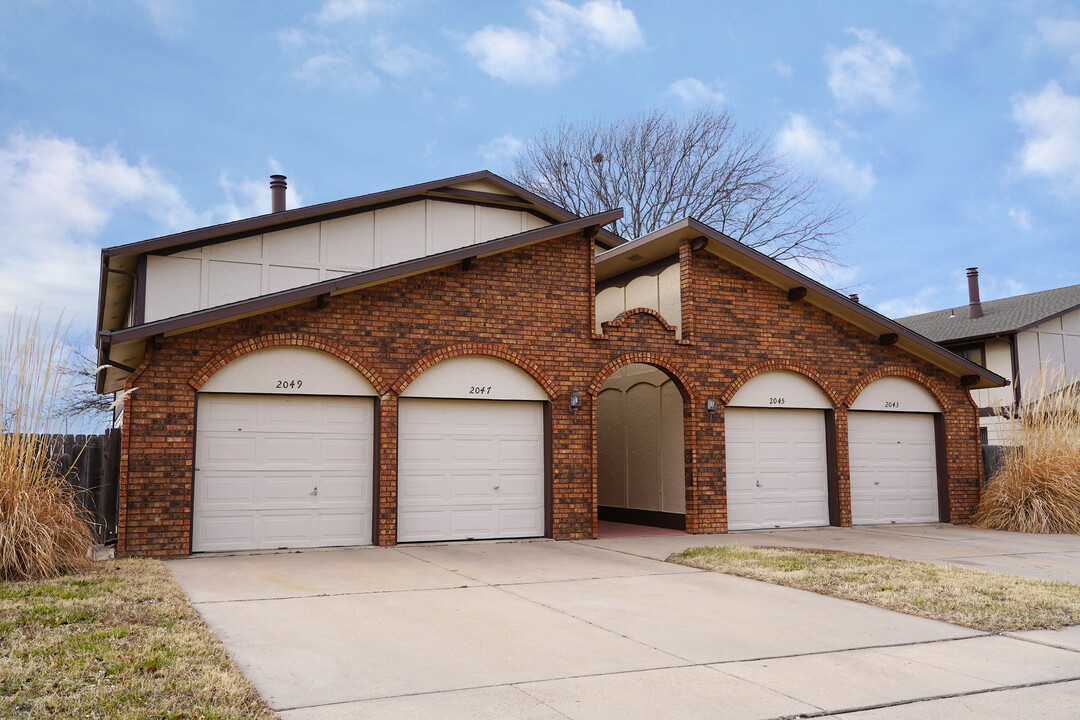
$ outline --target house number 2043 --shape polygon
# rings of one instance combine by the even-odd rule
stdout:
[[[283,380],[279,379],[276,384],[275,389],[298,389],[302,387],[304,381],[295,379],[291,380]]]
[[[487,395],[491,394],[492,390],[492,386],[471,386],[468,394],[477,395]]]

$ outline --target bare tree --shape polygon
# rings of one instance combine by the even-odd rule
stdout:
[[[514,163],[512,178],[527,189],[582,216],[623,206],[625,217],[616,224],[615,233],[628,238],[638,238],[689,216],[776,259],[799,262],[836,263],[834,249],[847,230],[848,211],[839,205],[822,203],[815,180],[804,176],[771,150],[769,139],[753,132],[741,132],[728,112],[705,108],[683,119],[657,106],[633,117],[608,122],[597,120],[581,124],[565,121],[552,128],[546,128],[528,142]]]
[[[70,343],[60,368],[65,380],[65,390],[58,402],[57,412],[60,417],[69,421],[81,420],[95,426],[100,425],[111,426],[113,397],[106,395],[98,394],[95,389],[98,367],[91,351],[72,343]]]

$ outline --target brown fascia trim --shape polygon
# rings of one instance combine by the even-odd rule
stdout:
[[[1025,331],[1032,329],[1043,323],[1060,317],[1080,309],[1080,305],[1074,305],[1074,306],[1053,314],[1047,316],[1037,321],[1018,328],[1010,332],[1018,334]]]
[[[490,181],[526,198],[528,202],[546,209],[555,217],[575,218],[574,214],[488,171],[481,171],[463,175],[285,211],[258,216],[142,241],[107,248],[102,252],[105,257],[123,254],[140,253],[198,243],[223,236],[238,236],[270,228],[279,228],[308,222],[337,213],[350,214],[381,203],[391,202],[435,191],[448,195],[477,199],[476,191],[463,191],[446,186],[481,180]],[[604,230],[601,234],[614,247],[626,241],[613,233]],[[488,193],[478,193],[489,200],[509,197]]]
[[[885,316],[833,290],[753,248],[737,241],[693,218],[687,218],[636,240],[596,257],[598,261],[620,256],[627,252],[632,252],[635,248],[684,229],[698,232],[728,249],[791,280],[795,285],[804,287],[826,297],[847,309],[865,317],[934,354],[943,357],[1000,386],[1008,384],[1005,379],[954,354],[938,344]]]
[[[254,314],[307,301],[328,293],[339,293],[384,282],[454,264],[471,257],[490,255],[571,234],[593,226],[600,226],[619,220],[623,214],[622,208],[477,244],[301,287],[261,296],[221,306],[114,331],[101,331],[98,335],[99,348],[148,338],[160,334],[175,333],[194,326],[202,326],[226,321],[237,316]]]
[[[632,279],[644,276],[657,276],[665,269],[679,262],[679,256],[677,252],[642,266],[625,271],[595,284],[595,291],[599,292],[610,287],[617,287],[624,286]]]

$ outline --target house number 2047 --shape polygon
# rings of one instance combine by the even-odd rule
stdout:
[[[302,387],[303,381],[294,379],[292,380],[281,380],[279,379],[276,384],[275,389],[298,389]]]
[[[469,394],[478,395],[487,395],[491,394],[492,388],[491,386],[471,386],[470,389]]]

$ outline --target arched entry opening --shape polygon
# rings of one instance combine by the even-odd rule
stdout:
[[[684,429],[684,401],[680,390],[671,376],[663,370],[647,364],[633,363],[618,370],[607,379],[597,396],[597,448],[598,520],[681,530],[686,528]]]

